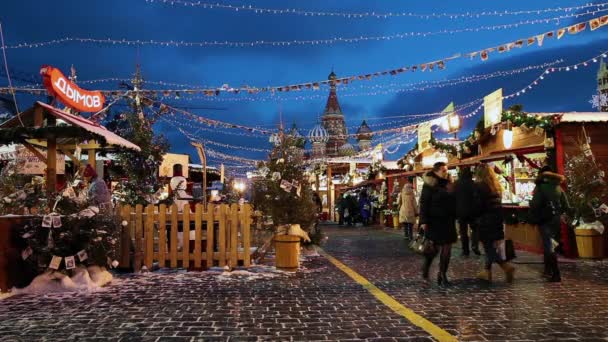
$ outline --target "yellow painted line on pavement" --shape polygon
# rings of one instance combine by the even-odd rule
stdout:
[[[356,282],[361,285],[381,302],[398,314],[402,316],[412,323],[425,331],[439,341],[457,341],[457,338],[446,331],[440,328],[431,322],[400,303],[392,297],[377,287],[368,280],[326,252],[322,248],[317,247],[320,254],[326,258],[339,269],[345,273]]]

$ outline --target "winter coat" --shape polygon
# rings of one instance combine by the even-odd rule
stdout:
[[[88,197],[92,205],[99,206],[109,205],[111,202],[111,194],[107,187],[107,186],[103,180],[98,178],[94,178],[91,183],[88,190]]]
[[[469,171],[468,175],[464,174],[456,181],[454,194],[456,199],[456,210],[457,218],[462,220],[466,220],[471,219],[474,213],[474,208],[473,203],[476,186]]]
[[[569,205],[566,196],[560,186],[565,180],[565,177],[559,174],[551,172],[544,172],[537,177],[532,200],[530,201],[529,218],[529,222],[541,225],[553,221],[558,217],[569,209]]]
[[[416,202],[414,190],[412,184],[406,183],[402,189],[399,199],[399,223],[415,223],[416,217],[419,212],[418,206]]]
[[[505,237],[504,232],[502,207],[501,202],[501,198],[499,194],[493,193],[487,185],[483,183],[476,183],[474,190],[474,201],[471,203],[474,208],[473,215],[475,218],[480,241],[492,241],[503,240]]]
[[[370,217],[371,207],[371,203],[368,197],[363,197],[363,196],[359,198],[359,206],[360,214],[363,219],[366,219]]]
[[[453,193],[448,192],[447,187],[449,181],[441,178],[431,171],[427,173],[423,176],[424,184],[421,192],[420,205],[420,214],[419,225],[426,224],[428,228],[424,235],[436,244],[450,244],[457,241],[457,235],[455,225],[455,217],[454,198]]]

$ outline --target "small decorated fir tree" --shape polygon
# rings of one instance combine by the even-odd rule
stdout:
[[[116,162],[122,170],[118,176],[122,178],[116,190],[120,202],[132,205],[139,204],[145,205],[153,203],[158,199],[155,195],[163,187],[158,176],[158,169],[165,154],[169,149],[169,142],[161,135],[155,135],[152,126],[163,108],[157,112],[151,111],[146,112],[144,106],[153,104],[151,100],[140,96],[137,91],[133,91],[133,97],[128,100],[130,107],[129,111],[114,116],[107,127],[140,147],[141,151],[122,149],[118,152]],[[143,82],[138,70],[133,81],[134,90],[140,89]]]
[[[608,213],[608,206],[604,203],[608,198],[608,189],[606,185],[604,170],[594,157],[586,136],[578,139],[578,150],[577,154],[571,156],[567,156],[566,160],[568,160],[565,170],[565,174],[567,181],[567,196],[574,213],[574,220],[580,222],[580,219],[588,223],[598,220],[603,221]]]
[[[271,216],[274,227],[286,224],[299,224],[303,230],[309,231],[316,220],[316,206],[313,200],[313,193],[309,183],[304,174],[303,156],[301,152],[302,138],[290,135],[285,135],[281,132],[267,162],[260,163],[259,172],[264,178],[256,181],[253,188],[253,203],[256,209],[260,211],[265,215]]]

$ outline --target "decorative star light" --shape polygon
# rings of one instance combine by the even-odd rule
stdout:
[[[592,106],[594,108],[601,109],[599,108],[608,106],[608,94],[602,94],[604,93],[597,95],[593,95],[591,100],[589,102]]]

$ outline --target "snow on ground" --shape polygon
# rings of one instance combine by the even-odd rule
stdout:
[[[35,278],[30,285],[22,289],[15,288],[12,292],[14,295],[29,294],[44,295],[52,293],[95,292],[100,290],[106,285],[112,281],[113,277],[108,271],[97,266],[91,266],[87,268],[83,267],[77,267],[74,271],[72,276],[70,277],[62,273],[49,270]]]
[[[5,292],[0,292],[0,301],[4,299],[8,298],[15,295],[15,293],[13,292],[9,292],[3,293]]]

